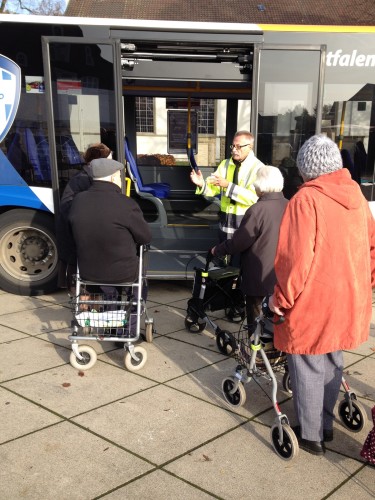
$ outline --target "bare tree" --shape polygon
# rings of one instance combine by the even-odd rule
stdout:
[[[0,13],[12,13],[17,14],[24,13],[22,14],[43,15],[58,16],[63,14],[65,9],[65,0],[0,0]]]

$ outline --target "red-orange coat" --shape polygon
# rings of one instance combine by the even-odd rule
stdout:
[[[288,204],[281,225],[275,263],[277,282],[275,289],[276,304],[285,309],[285,322],[275,327],[275,346],[285,352],[295,354],[323,354],[339,350],[355,348],[368,338],[372,309],[372,288],[375,282],[375,223],[366,200],[362,194],[358,185],[351,178],[346,168],[306,182]]]

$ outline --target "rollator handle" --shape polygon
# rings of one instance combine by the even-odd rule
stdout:
[[[285,317],[276,315],[269,307],[269,301],[270,295],[268,295],[263,298],[261,308],[262,306],[262,311],[265,317],[266,318],[272,323],[277,325],[282,323],[285,321]],[[275,322],[274,317],[277,316],[277,320]]]

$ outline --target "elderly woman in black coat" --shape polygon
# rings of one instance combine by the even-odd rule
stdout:
[[[281,220],[286,206],[288,202],[282,192],[284,183],[282,174],[278,168],[271,166],[261,166],[258,171],[254,185],[256,192],[259,197],[258,201],[247,210],[241,222],[240,226],[235,232],[232,239],[228,240],[213,248],[212,253],[219,257],[226,255],[241,254],[241,288],[246,298],[246,308],[248,325],[252,324],[259,313],[262,299],[266,294],[272,294],[276,280],[274,269],[274,262]]]

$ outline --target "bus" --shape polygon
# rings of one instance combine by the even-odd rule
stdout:
[[[370,202],[374,196],[375,109],[375,27],[302,26],[158,21],[8,15],[0,15],[0,288],[8,292],[25,295],[47,293],[56,287],[58,256],[55,234],[55,221],[61,195],[68,181],[83,165],[82,154],[91,143],[104,142],[113,152],[113,157],[129,166],[129,151],[134,168],[131,195],[139,204],[151,228],[153,237],[148,257],[147,277],[158,279],[191,279],[196,266],[201,266],[208,251],[217,241],[219,200],[197,196],[189,175],[192,162],[198,165],[204,175],[209,175],[222,159],[229,156],[232,137],[237,130],[250,130],[255,136],[255,154],[263,163],[279,167],[285,179],[284,194],[290,199],[301,183],[296,164],[296,154],[305,140],[316,133],[324,133],[336,141],[342,151],[345,164]]]

